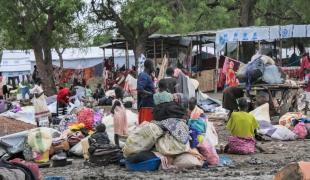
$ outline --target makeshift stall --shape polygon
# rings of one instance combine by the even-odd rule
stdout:
[[[252,85],[252,87],[248,94],[248,96],[253,104],[256,104],[256,96],[261,91],[265,92],[269,94],[269,99],[270,111],[271,115],[276,116],[280,115],[281,116],[285,114],[287,112],[298,112],[297,101],[298,103],[298,98],[300,94],[300,89],[304,87],[303,86],[302,84],[298,85],[280,84],[254,84],[256,85]],[[243,85],[238,86],[246,91],[246,87]]]
[[[263,42],[272,42],[274,47],[273,48],[277,49],[277,43],[278,41],[279,49],[280,53],[277,54],[277,50],[275,55],[278,65],[282,66],[282,58],[283,60],[282,53],[283,41],[288,39],[292,39],[294,43],[294,50],[295,48],[295,39],[300,38],[306,38],[310,37],[310,25],[292,25],[278,26],[280,25],[272,26],[250,27],[225,29],[221,30],[216,33],[216,41],[215,39],[216,46],[217,58],[219,62],[219,60],[220,52],[227,47],[227,43],[237,43],[237,50],[239,46],[239,42],[257,42],[260,47]],[[289,76],[291,78],[296,78],[299,70],[299,66],[296,67],[297,66],[293,63],[295,66],[282,68]],[[298,61],[295,60],[299,58],[292,58],[294,62],[295,62],[299,65]],[[250,61],[250,59],[242,59],[246,62]],[[219,63],[217,61],[217,71],[219,68]],[[238,56],[236,60],[239,60]]]

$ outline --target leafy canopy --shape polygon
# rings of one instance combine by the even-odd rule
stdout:
[[[81,13],[85,5],[82,0],[8,0],[0,0],[0,28],[4,35],[4,40],[13,47],[22,48],[31,48],[34,42],[38,42],[39,37],[45,36],[49,47],[54,47],[66,43],[70,39],[74,38],[81,39],[81,35],[85,28],[78,22],[77,16],[80,11]]]

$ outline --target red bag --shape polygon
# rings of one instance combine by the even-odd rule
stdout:
[[[20,164],[28,168],[32,173],[35,177],[35,180],[39,180],[42,179],[41,173],[40,172],[39,167],[36,163],[28,162],[18,158],[16,158],[12,160],[9,161],[13,164]]]

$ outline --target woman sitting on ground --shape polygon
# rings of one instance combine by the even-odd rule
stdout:
[[[173,95],[167,91],[168,89],[168,87],[165,81],[163,79],[159,81],[158,86],[158,92],[154,94],[153,98],[154,100],[154,104],[157,105],[162,103],[171,102],[173,101]]]
[[[241,98],[238,100],[239,108],[239,112],[232,112],[227,125],[228,130],[230,131],[232,136],[231,135],[228,139],[228,144],[225,148],[225,152],[236,154],[250,154],[255,152],[255,146],[256,142],[254,137],[255,137],[256,130],[259,126],[254,116],[247,112],[248,110],[249,104],[247,98]]]

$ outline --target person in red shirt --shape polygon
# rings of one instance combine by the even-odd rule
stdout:
[[[60,111],[62,111],[61,115],[65,115],[67,110],[67,106],[69,105],[69,99],[72,94],[73,96],[73,92],[68,88],[60,88],[58,93],[57,96],[57,116],[58,116]]]

